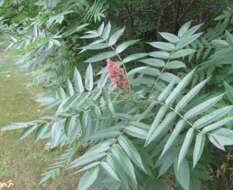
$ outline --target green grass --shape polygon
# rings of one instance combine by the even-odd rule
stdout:
[[[48,166],[59,153],[56,151],[51,153],[44,149],[44,143],[34,144],[32,138],[22,141],[18,141],[19,131],[13,132],[0,132],[0,182],[12,180],[15,185],[12,189],[17,190],[71,190],[75,188],[71,185],[75,182],[69,177],[62,177],[44,187],[38,185],[40,179],[40,175]],[[30,121],[43,115],[43,109],[35,102],[33,98],[35,95],[37,90],[28,87],[28,82],[26,74],[21,71],[15,64],[15,59],[3,55],[5,54],[1,52],[0,57],[0,126],[4,126],[12,122],[17,122]]]

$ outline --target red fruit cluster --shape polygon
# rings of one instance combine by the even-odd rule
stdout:
[[[110,59],[107,59],[106,64],[107,62],[107,69],[109,77],[109,78],[117,87],[122,89],[127,93],[129,94],[130,92],[130,85],[129,81],[128,76],[124,74],[122,69],[120,68],[118,64]]]

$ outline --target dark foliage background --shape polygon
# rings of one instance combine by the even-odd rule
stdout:
[[[157,32],[165,31],[173,33],[176,33],[182,24],[186,22],[192,20],[195,24],[203,23],[205,29],[212,25],[214,18],[218,15],[227,7],[231,5],[232,1],[218,0],[130,0],[118,1],[110,0],[105,2],[108,9],[107,14],[107,18],[114,21],[117,25],[122,24],[126,25],[130,30],[130,35],[135,36],[141,39],[148,40],[159,40],[160,38]]]

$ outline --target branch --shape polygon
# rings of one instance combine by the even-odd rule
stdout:
[[[189,5],[190,6],[187,6],[183,13],[178,19],[178,23],[180,23],[189,11],[192,7],[193,3],[194,5],[195,0],[192,0]]]

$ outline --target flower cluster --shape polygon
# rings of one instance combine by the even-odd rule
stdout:
[[[111,60],[112,59],[107,59],[106,64],[107,62],[107,69],[109,77],[110,80],[119,88],[123,89],[126,93],[130,94],[130,85],[129,81],[128,76],[124,74],[122,70],[117,63]]]

